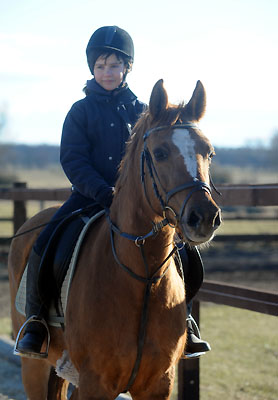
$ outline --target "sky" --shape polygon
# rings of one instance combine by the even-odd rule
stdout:
[[[102,25],[117,25],[129,32],[133,39],[135,47],[135,60],[133,69],[127,80],[132,91],[143,101],[148,103],[152,89],[157,80],[163,79],[171,103],[189,101],[197,81],[201,80],[207,92],[207,109],[205,117],[200,121],[200,127],[214,146],[233,147],[262,144],[269,145],[271,138],[278,127],[278,23],[278,0],[142,0],[138,1],[122,0],[0,0],[0,125],[5,115],[5,123],[0,135],[0,142],[34,144],[59,144],[64,119],[72,104],[84,96],[82,90],[87,79],[91,79],[85,55],[86,44],[93,32]]]

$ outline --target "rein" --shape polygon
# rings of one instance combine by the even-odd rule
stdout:
[[[173,248],[169,254],[157,268],[153,274],[149,276],[149,269],[144,250],[145,239],[157,234],[157,227],[144,236],[138,236],[138,237],[121,232],[112,222],[108,214],[107,216],[110,226],[110,233],[111,245],[114,258],[118,265],[133,278],[141,282],[146,284],[144,292],[143,304],[140,321],[138,337],[137,355],[134,366],[132,371],[126,388],[123,392],[127,392],[133,384],[136,378],[140,365],[143,353],[143,349],[145,341],[146,332],[148,315],[148,309],[151,290],[152,285],[155,284],[165,276],[171,264],[166,267],[162,274],[157,275],[166,262],[171,258],[178,249],[178,247],[175,243]],[[132,241],[139,247],[144,264],[146,276],[142,276],[137,274],[119,260],[116,252],[114,240],[114,232],[125,238]],[[168,224],[168,221],[165,219],[158,224],[161,224],[159,230]]]
[[[7,240],[11,240],[34,231],[38,229],[46,226],[49,224],[59,222],[64,220],[70,217],[72,217],[84,214],[86,215],[86,212],[95,207],[95,203],[93,203],[93,204],[73,211],[67,214],[57,218],[51,219],[48,221],[44,223],[37,225],[34,227],[25,231],[18,233],[17,233],[12,236],[7,238]]]
[[[138,337],[137,354],[134,366],[132,371],[126,388],[123,392],[127,392],[133,384],[136,378],[141,362],[145,340],[148,315],[148,309],[151,290],[152,285],[155,284],[164,277],[170,266],[170,262],[161,275],[157,275],[166,262],[171,258],[178,249],[177,245],[175,243],[172,250],[161,264],[157,268],[153,274],[149,276],[149,269],[144,249],[145,240],[151,237],[155,237],[159,231],[169,224],[167,217],[157,223],[153,223],[153,227],[152,230],[143,236],[137,236],[122,232],[120,230],[111,220],[109,213],[106,216],[110,227],[110,236],[112,251],[115,260],[119,266],[133,278],[145,284],[145,287],[143,299],[143,304],[140,321]],[[114,235],[115,233],[128,240],[133,241],[135,245],[139,248],[143,261],[145,269],[145,276],[138,275],[127,266],[120,261],[117,255],[114,240]]]

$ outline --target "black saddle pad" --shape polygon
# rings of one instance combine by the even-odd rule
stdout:
[[[44,252],[40,266],[38,286],[42,302],[48,307],[48,306],[52,300],[57,304],[59,298],[62,285],[67,272],[74,248],[81,232],[89,218],[96,214],[95,209],[94,212],[86,214],[72,215],[64,219],[57,227],[52,235]]]

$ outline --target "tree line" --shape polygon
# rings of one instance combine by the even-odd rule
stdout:
[[[215,147],[216,155],[213,160],[212,169],[213,176],[216,183],[222,183],[233,182],[233,172],[237,169],[242,168],[242,173],[244,169],[272,171],[273,177],[273,171],[277,171],[278,163],[278,129],[270,140],[270,145],[266,146],[259,145],[251,147],[246,146],[237,148],[233,148]],[[8,185],[17,179],[15,173],[9,174],[10,166],[14,170],[21,168],[26,169],[45,169],[59,164],[59,146],[49,145],[36,145],[12,144],[0,144],[0,185]]]
[[[278,167],[278,131],[272,138],[270,146],[266,147],[260,146],[253,147],[227,148],[217,147],[215,148],[216,154],[213,161],[216,165],[244,167],[263,168],[272,169]],[[46,168],[51,165],[58,164],[59,162],[59,146],[49,145],[35,145],[11,144],[2,144],[0,147],[0,165],[1,169],[5,169],[5,166],[10,165],[26,168]]]

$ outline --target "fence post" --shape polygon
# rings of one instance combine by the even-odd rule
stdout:
[[[27,218],[26,205],[25,201],[15,200],[14,203],[13,217],[14,233],[15,234],[22,224],[25,222]],[[20,188],[26,188],[26,186],[27,186],[25,182],[14,182],[13,187],[17,189]]]
[[[199,386],[200,382],[199,375],[199,358],[195,359],[189,360],[180,360],[178,367],[178,400],[199,400],[200,393]],[[193,301],[193,310],[192,314],[199,327],[200,305],[199,301]]]

